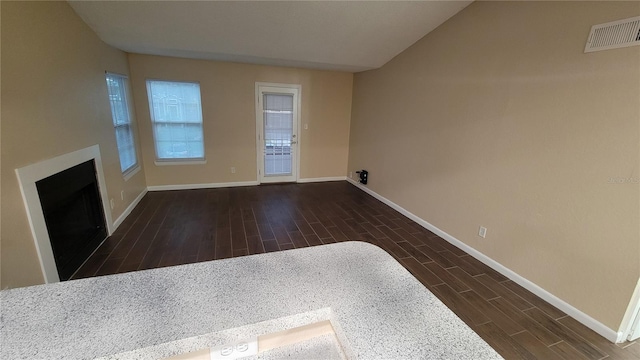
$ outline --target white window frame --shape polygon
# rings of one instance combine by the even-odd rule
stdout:
[[[129,180],[134,175],[140,170],[140,166],[137,148],[137,140],[134,128],[134,124],[131,111],[129,98],[130,94],[128,76],[122,74],[105,71],[105,83],[109,77],[116,77],[122,79],[124,84],[123,90],[124,94],[120,94],[123,98],[127,120],[126,124],[117,125],[116,122],[115,115],[112,110],[110,97],[113,95],[109,92],[109,87],[107,84],[107,91],[109,98],[109,107],[111,112],[114,129],[114,134],[116,138],[116,145],[118,153],[121,170],[125,181]],[[134,163],[123,171],[122,166],[122,156],[121,149],[117,141],[117,133],[116,129],[121,126],[124,126],[128,127],[132,138],[134,160]]]
[[[179,165],[197,165],[206,164],[206,151],[204,129],[204,116],[202,108],[202,98],[200,82],[163,79],[151,78],[147,78],[146,81],[147,95],[149,107],[149,111],[153,137],[155,157],[154,163],[156,166]],[[159,158],[158,151],[156,129],[156,122],[154,118],[153,102],[151,97],[150,82],[154,81],[169,82],[183,84],[197,84],[200,97],[200,111],[202,115],[200,125],[202,134],[203,150],[203,157],[199,158]],[[179,124],[176,121],[172,123]]]

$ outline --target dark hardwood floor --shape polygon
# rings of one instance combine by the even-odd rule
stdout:
[[[81,278],[305,247],[351,240],[365,241],[381,247],[403,264],[410,272],[505,358],[512,359],[640,359],[640,342],[613,344],[571,318],[564,313],[434,234],[372,197],[346,182],[307,184],[267,185],[252,187],[157,192],[148,193],[112,236],[108,238],[73,278]]]

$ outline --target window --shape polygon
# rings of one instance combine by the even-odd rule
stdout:
[[[151,119],[153,126],[156,154],[157,160],[204,160],[204,148],[202,118],[200,87],[198,83],[147,80],[147,85]]]
[[[116,140],[120,160],[121,170],[124,174],[132,173],[137,167],[137,159],[135,142],[127,99],[127,77],[118,74],[106,73],[106,80],[113,122],[115,130]]]

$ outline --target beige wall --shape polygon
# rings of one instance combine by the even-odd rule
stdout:
[[[639,199],[640,47],[583,54],[583,50],[591,25],[640,15],[638,2],[476,2],[378,70],[355,74],[350,146],[349,171],[365,168],[371,172],[368,187],[507,267],[617,331],[640,272],[640,222]],[[480,225],[489,228],[486,240],[476,236]],[[610,184],[609,178],[631,178],[630,182]]]
[[[345,176],[347,167],[352,85],[353,74],[349,73],[231,63],[130,54],[129,59],[136,112],[140,125],[141,142],[146,169],[146,177],[148,186],[256,181],[257,172],[255,96],[255,82],[302,84],[301,101],[301,124],[308,124],[308,130],[300,129],[300,178],[311,178]],[[206,165],[154,166],[155,154],[145,79],[159,79],[200,82],[201,91]],[[231,166],[237,168],[234,175],[230,170]]]
[[[114,221],[145,187],[144,171],[140,172],[125,182],[121,174],[107,94],[104,72],[109,71],[126,74],[128,70],[126,54],[105,44],[83,23],[66,2],[3,2],[1,4],[1,62],[2,66],[1,181],[1,288],[16,287],[43,283],[43,278],[14,169],[97,144],[100,146],[109,197],[114,199],[115,205],[112,215]],[[120,200],[120,190],[125,190],[125,201]]]

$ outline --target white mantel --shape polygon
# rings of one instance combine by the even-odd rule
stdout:
[[[108,235],[113,233],[113,223],[109,206],[109,199],[106,189],[106,183],[103,171],[99,145],[92,146],[23,167],[15,170],[17,175],[31,231],[36,247],[43,275],[46,283],[60,282],[58,274],[41,204],[36,186],[36,182],[87,161],[94,160],[96,169],[98,185],[102,203]]]

